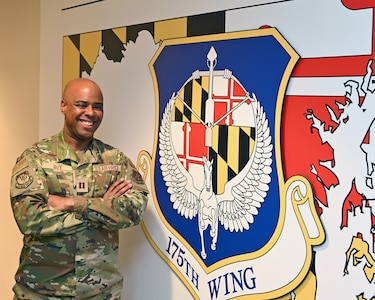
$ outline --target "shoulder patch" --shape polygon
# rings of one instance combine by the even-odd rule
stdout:
[[[32,183],[34,179],[33,178],[29,173],[28,171],[24,171],[16,176],[15,181],[15,187],[19,189],[24,189],[28,187]]]

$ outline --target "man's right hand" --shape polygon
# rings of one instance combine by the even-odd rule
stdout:
[[[103,198],[106,199],[107,199],[111,197],[117,197],[121,196],[126,193],[129,193],[131,190],[133,186],[131,180],[125,180],[123,177],[115,182],[110,186],[105,194],[104,194]]]

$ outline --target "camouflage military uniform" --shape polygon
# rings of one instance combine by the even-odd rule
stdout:
[[[24,235],[24,244],[20,258],[20,265],[15,277],[16,283],[13,289],[17,299],[39,300],[70,299],[112,299],[120,299],[122,284],[122,275],[119,269],[118,250],[118,229],[140,224],[147,202],[147,188],[131,161],[120,151],[95,139],[87,150],[79,156],[65,143],[62,132],[60,133],[37,143],[25,151],[18,159],[13,171],[11,182],[11,202],[14,215],[20,230]],[[120,197],[114,197],[107,201],[102,198],[109,186],[121,177],[133,180],[133,188],[131,192]],[[55,210],[47,204],[48,194],[74,198],[75,203],[73,212]]]

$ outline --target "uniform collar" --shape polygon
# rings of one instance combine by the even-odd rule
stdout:
[[[93,139],[89,146],[86,150],[84,155],[80,159],[71,146],[67,144],[64,138],[63,131],[61,131],[57,136],[57,158],[59,162],[66,160],[72,160],[80,164],[85,163],[100,162],[101,160],[100,152],[97,143],[96,139]]]

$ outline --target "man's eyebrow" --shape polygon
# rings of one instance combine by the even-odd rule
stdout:
[[[74,101],[76,102],[74,103],[84,103],[88,104],[89,102],[89,101],[78,99]],[[97,101],[99,102],[94,102],[93,105],[103,105],[103,102],[101,102]]]

